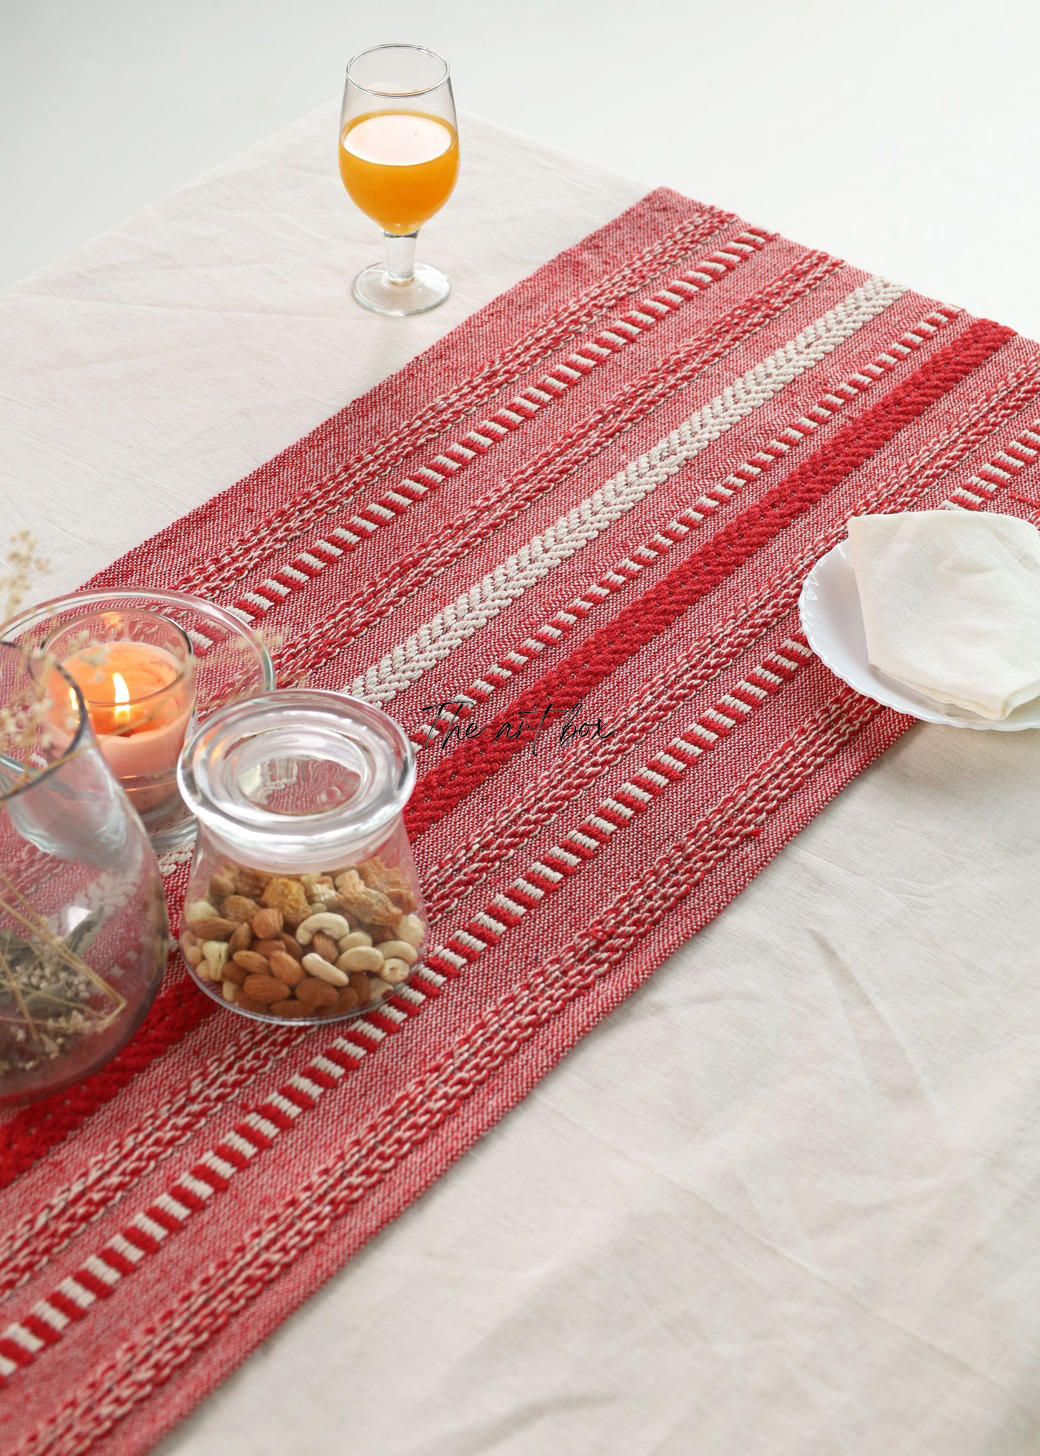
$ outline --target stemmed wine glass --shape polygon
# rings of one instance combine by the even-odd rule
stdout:
[[[342,182],[356,206],[384,229],[387,261],[364,268],[354,280],[353,293],[358,302],[379,314],[406,315],[425,311],[442,303],[451,291],[448,277],[428,264],[414,264],[415,245],[419,227],[438,212],[454,190],[459,168],[458,133],[448,65],[438,54],[416,44],[383,44],[361,52],[349,62],[341,115],[338,155]]]

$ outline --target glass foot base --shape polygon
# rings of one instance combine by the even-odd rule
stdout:
[[[437,269],[427,264],[416,264],[413,278],[407,283],[395,283],[389,277],[383,263],[371,265],[360,272],[353,282],[353,298],[367,309],[384,315],[405,316],[430,310],[444,302],[450,294],[450,283],[447,277]]]

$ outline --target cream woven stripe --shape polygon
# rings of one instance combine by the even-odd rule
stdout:
[[[743,375],[610,480],[456,599],[405,641],[350,683],[348,691],[377,703],[388,703],[549,573],[580,550],[727,431],[769,401],[903,295],[904,288],[874,276],[778,350]]]

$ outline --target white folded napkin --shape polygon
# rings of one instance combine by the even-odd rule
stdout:
[[[849,546],[864,622],[869,659],[874,667],[929,697],[997,721],[1040,693],[1040,532],[1032,525],[1009,515],[937,510],[906,514],[853,517],[849,523]]]

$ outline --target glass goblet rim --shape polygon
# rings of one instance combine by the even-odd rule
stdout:
[[[450,68],[446,59],[433,49],[416,43],[400,42],[385,42],[364,49],[354,54],[347,63],[346,78],[349,85],[367,94],[385,99],[409,99],[430,94],[450,80]],[[433,83],[420,87],[390,91],[362,83],[353,73],[353,68],[357,62],[378,52],[392,50],[405,51],[424,54],[439,62],[444,71]]]

